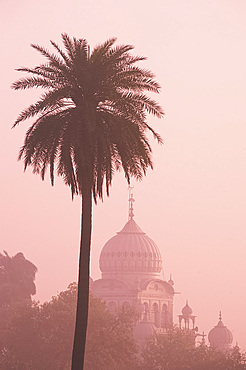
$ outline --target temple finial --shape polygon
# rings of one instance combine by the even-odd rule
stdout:
[[[202,340],[201,344],[204,345],[205,345],[205,335],[203,330],[202,336]]]
[[[168,282],[171,286],[174,286],[174,281],[172,279],[172,274],[170,274],[170,278]]]
[[[135,201],[133,195],[133,187],[129,186],[128,191],[129,189],[129,207],[128,220],[132,220],[134,216],[133,209],[133,204]]]
[[[219,315],[219,321],[222,321],[222,315],[220,310]]]

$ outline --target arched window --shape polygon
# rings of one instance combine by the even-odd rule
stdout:
[[[146,310],[148,310],[149,306],[147,302],[142,303],[144,304],[145,311]]]
[[[162,307],[162,312],[166,312],[167,310],[167,304],[163,304]]]
[[[155,302],[152,306],[153,311],[156,312],[158,309],[158,304]]]
[[[144,320],[148,320],[148,321],[150,320],[150,316],[149,305],[147,302],[144,302],[143,305],[144,310],[143,311],[143,316]]]
[[[143,270],[146,271],[148,270],[148,261],[145,260],[143,263]]]
[[[112,261],[111,259],[110,264],[111,269],[114,269],[115,265],[115,261],[113,259]]]
[[[164,327],[168,327],[169,325],[169,315],[168,308],[167,304],[163,304],[162,306],[161,317],[161,326]]]
[[[156,327],[160,327],[160,313],[159,308],[157,303],[154,303],[152,307],[152,308],[154,312],[154,322],[156,326]]]
[[[128,264],[127,260],[124,260],[123,263],[123,270],[126,270],[124,271],[128,270]]]
[[[130,259],[129,262],[129,266],[130,270],[134,271],[135,269],[135,263],[134,259]]]
[[[117,306],[115,302],[113,301],[112,301],[108,303],[108,310],[111,312],[115,312],[117,308]]]
[[[142,264],[141,260],[138,260],[137,263],[137,270],[140,271],[142,270]]]
[[[130,305],[129,302],[125,301],[122,305],[123,308],[127,308],[131,306]]]

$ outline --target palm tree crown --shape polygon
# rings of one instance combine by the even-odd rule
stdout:
[[[45,91],[38,101],[21,112],[14,125],[32,117],[36,116],[36,120],[27,131],[24,144],[19,153],[19,159],[23,158],[25,169],[31,164],[34,173],[39,173],[43,180],[48,166],[50,170],[50,175],[52,186],[54,182],[54,172],[63,177],[65,183],[70,186],[72,195],[81,193],[84,181],[88,183],[92,189],[95,201],[98,197],[102,197],[104,182],[108,195],[113,173],[122,167],[128,182],[131,176],[141,179],[147,168],[152,166],[150,145],[145,132],[150,130],[160,143],[162,138],[146,123],[146,113],[152,114],[160,118],[163,114],[162,108],[153,100],[145,95],[144,91],[158,92],[160,87],[154,79],[153,73],[147,70],[139,68],[136,63],[145,59],[139,56],[133,56],[129,53],[134,47],[130,45],[115,46],[115,37],[94,48],[90,55],[90,49],[85,39],[72,39],[66,34],[61,34],[65,50],[64,52],[55,42],[50,41],[57,53],[51,53],[44,48],[34,44],[30,45],[48,59],[46,64],[42,64],[34,68],[21,68],[17,70],[32,75],[14,82],[12,86],[15,90],[42,87]]]

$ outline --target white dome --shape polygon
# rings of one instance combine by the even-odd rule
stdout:
[[[225,349],[229,349],[233,341],[233,336],[231,332],[223,323],[221,318],[221,314],[220,313],[219,321],[217,325],[212,329],[210,331],[208,335],[208,339],[212,347],[217,348],[222,350]]]
[[[104,246],[101,252],[99,263],[100,268],[103,274],[118,272],[119,273],[131,272],[135,271],[139,273],[150,274],[159,274],[162,267],[162,261],[160,252],[155,242],[145,234],[132,218],[125,224],[124,228],[108,241]]]

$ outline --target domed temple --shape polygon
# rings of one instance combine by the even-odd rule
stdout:
[[[219,317],[219,321],[217,325],[212,329],[210,331],[208,335],[208,339],[211,347],[215,348],[222,351],[227,351],[231,349],[233,338],[231,331],[223,324],[222,319],[221,313],[220,311]]]
[[[170,326],[173,322],[173,302],[174,292],[172,279],[167,282],[161,278],[162,264],[162,259],[161,254],[157,245],[137,224],[134,219],[133,208],[134,198],[130,190],[129,203],[129,218],[123,229],[110,239],[104,246],[100,254],[99,266],[102,273],[101,279],[93,281],[91,285],[91,293],[105,301],[109,310],[113,311],[124,305],[130,305],[136,308],[140,314],[142,326],[150,328],[146,323],[152,324],[156,328],[164,328]]]
[[[134,336],[139,345],[143,344],[146,337],[151,335],[156,332],[165,333],[165,329],[173,325],[173,300],[175,292],[173,287],[174,283],[172,279],[166,281],[161,277],[162,269],[162,257],[159,249],[155,242],[150,238],[146,234],[138,225],[134,219],[133,207],[134,199],[132,193],[132,188],[130,188],[129,199],[129,214],[128,221],[118,233],[106,242],[100,254],[99,265],[101,272],[101,279],[95,280],[90,279],[90,289],[93,295],[100,298],[105,301],[108,308],[112,313],[121,307],[128,305],[136,308],[139,315],[139,320],[136,324],[134,331]],[[229,350],[233,340],[231,331],[222,323],[221,314],[217,325],[209,332],[208,339],[211,347],[224,351]],[[189,330],[194,334],[194,346],[196,337],[202,337],[202,343],[205,343],[205,334],[198,334],[198,328],[195,324],[196,318],[187,300],[185,305],[182,310],[182,314],[178,316],[180,329]]]

